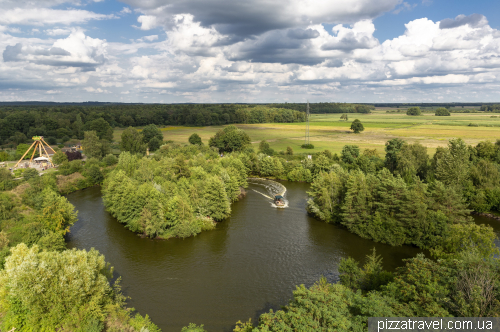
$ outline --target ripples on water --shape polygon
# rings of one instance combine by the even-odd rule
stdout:
[[[257,190],[253,189],[252,190],[270,200],[270,205],[275,208],[288,208],[289,206],[288,201],[285,195],[286,191],[286,187],[282,184],[278,182],[270,180],[257,178],[250,178],[247,183],[263,187],[269,195],[267,195]],[[284,206],[278,206],[274,204],[274,196],[279,195],[283,196]]]

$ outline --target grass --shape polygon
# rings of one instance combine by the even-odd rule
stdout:
[[[310,120],[310,142],[315,146],[315,150],[303,149],[299,146],[304,143],[305,129],[305,123],[275,124],[237,124],[236,126],[246,131],[250,137],[254,148],[258,150],[258,143],[262,140],[266,140],[270,143],[270,147],[277,151],[285,150],[287,146],[292,147],[295,153],[309,154],[327,149],[334,153],[340,153],[344,145],[351,144],[357,145],[362,149],[376,149],[382,157],[385,153],[384,148],[387,141],[393,138],[401,138],[412,143],[418,142],[427,147],[429,154],[433,154],[438,146],[446,146],[449,139],[460,137],[469,144],[474,145],[481,141],[488,140],[493,142],[500,138],[500,118],[491,118],[492,113],[454,113],[450,116],[437,117],[432,113],[425,113],[421,116],[407,116],[405,112],[397,113],[386,113],[385,108],[375,111],[371,114],[348,114],[350,121],[343,121],[339,120],[341,114],[312,114]],[[222,126],[197,127],[168,126],[162,129],[164,140],[171,140],[177,143],[187,143],[190,134],[197,133],[205,144]],[[355,134],[349,129],[353,119],[359,119],[366,129],[360,134]],[[116,129],[114,135],[115,140],[119,141],[123,129]],[[478,124],[478,127],[467,126],[470,123]]]

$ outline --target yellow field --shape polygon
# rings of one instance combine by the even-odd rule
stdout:
[[[235,125],[246,131],[249,135],[255,148],[261,140],[267,140],[275,151],[285,150],[287,146],[291,146],[295,153],[304,153],[317,152],[327,149],[335,153],[339,153],[345,144],[356,144],[362,149],[377,149],[380,155],[383,156],[385,142],[393,138],[401,138],[410,142],[419,142],[428,148],[429,154],[433,154],[438,146],[446,146],[448,139],[459,137],[463,139],[469,144],[476,144],[481,141],[486,140],[495,141],[500,138],[500,118],[491,118],[497,114],[471,113],[458,114],[454,113],[448,117],[437,117],[432,114],[425,114],[421,116],[408,116],[404,113],[387,113],[383,111],[376,111],[371,114],[348,114],[349,118],[348,122],[339,120],[341,114],[311,115],[310,124],[310,141],[315,146],[314,150],[301,149],[300,145],[304,143],[305,129],[305,123],[279,124],[241,124]],[[215,134],[223,126],[197,127],[168,126],[162,129],[165,140],[171,140],[177,143],[187,143],[190,135],[196,133],[201,137],[204,143],[208,143],[209,138]],[[366,129],[360,134],[355,134],[349,129],[351,122],[355,119],[359,119]],[[119,141],[122,130],[115,130],[115,140]],[[471,123],[478,126],[467,126]]]

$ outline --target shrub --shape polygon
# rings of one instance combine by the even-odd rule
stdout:
[[[37,170],[33,168],[28,168],[30,169],[26,169],[23,173],[23,178],[27,181],[33,178],[35,178],[39,176],[39,174]]]
[[[407,111],[407,115],[413,116],[417,116],[421,115],[421,111],[419,107],[409,107]]]
[[[435,116],[449,116],[451,115],[448,109],[444,108],[437,108],[435,112]]]
[[[118,158],[112,154],[107,154],[103,159],[103,163],[104,161],[105,165],[110,166],[117,164],[118,160]]]
[[[201,145],[202,143],[201,137],[196,133],[193,133],[189,138],[188,140],[190,144],[195,145]]]
[[[308,149],[314,149],[314,145],[309,143],[310,144],[303,144],[302,143],[301,148]]]

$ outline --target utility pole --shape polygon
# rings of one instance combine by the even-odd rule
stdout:
[[[305,144],[310,144],[309,133],[309,116],[310,112],[309,103],[307,100],[306,115],[306,127],[305,140]]]

